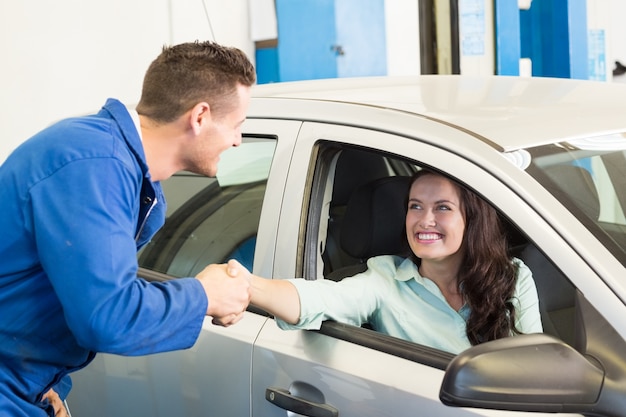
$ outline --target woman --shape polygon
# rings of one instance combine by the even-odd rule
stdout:
[[[386,255],[369,259],[367,271],[338,282],[327,280],[310,281],[301,279],[273,280],[252,276],[251,303],[274,315],[282,329],[318,329],[324,320],[333,320],[358,326],[368,322],[377,331],[453,353],[458,353],[472,345],[516,334],[542,332],[537,294],[531,272],[521,261],[508,255],[506,239],[496,211],[474,193],[436,172],[421,170],[413,177],[409,192],[406,217],[406,235],[412,254],[408,258]]]

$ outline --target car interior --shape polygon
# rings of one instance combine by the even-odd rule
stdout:
[[[165,224],[148,245],[139,253],[139,263],[142,267],[178,277],[193,276],[199,272],[208,264],[225,262],[229,259],[236,259],[248,268],[252,267],[255,244],[266,181],[257,181],[246,184],[239,184],[222,187],[214,180],[206,178],[204,187],[199,189],[193,197],[186,200],[169,215]],[[170,189],[183,188],[178,181],[170,181],[187,177],[178,175],[173,177],[163,185],[167,196]]]
[[[359,149],[345,148],[336,160],[334,175],[332,198],[328,212],[328,222],[326,242],[322,255],[324,278],[337,281],[366,270],[366,260],[373,256],[391,254],[406,256],[410,253],[404,234],[405,201],[411,175],[394,175],[387,156]],[[512,254],[525,262],[533,273],[538,292],[544,332],[554,336],[575,347],[575,307],[576,289],[570,282],[538,248],[511,222],[503,218],[509,239]],[[586,198],[585,207],[594,207],[594,192],[574,191],[578,198]],[[564,169],[554,172],[554,180],[558,182],[558,176]]]

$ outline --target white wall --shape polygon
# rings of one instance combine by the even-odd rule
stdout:
[[[610,26],[610,37],[608,41],[609,54],[607,59],[610,72],[615,67],[614,62],[618,61],[626,66],[626,2],[623,0],[609,0],[609,5],[607,6],[609,15],[608,22]],[[626,82],[626,74],[615,76],[611,79],[615,82]],[[598,1],[608,1],[606,0],[595,0]]]
[[[387,74],[400,76],[420,74],[420,50],[419,27],[419,17],[418,2],[414,0],[385,0],[385,9],[386,40],[387,58]]]
[[[626,66],[626,2],[623,0],[609,0],[609,10],[611,30],[611,43],[612,55],[614,59],[619,61]],[[599,2],[603,0],[595,0]]]
[[[254,58],[254,47],[249,35],[247,0],[146,0],[112,0],[97,2],[77,0],[35,1],[15,1],[1,0],[0,5],[0,49],[2,65],[0,71],[0,163],[20,143],[55,120],[69,116],[98,110],[109,96],[130,103],[138,101],[144,73],[150,63],[160,52],[163,45],[212,38],[205,8],[210,16],[215,40],[221,43],[239,47]]]

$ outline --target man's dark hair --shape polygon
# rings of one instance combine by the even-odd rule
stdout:
[[[162,52],[151,64],[145,74],[141,98],[137,107],[137,112],[159,123],[167,123],[175,120],[198,103],[204,101],[208,103],[213,114],[225,114],[236,105],[236,90],[239,85],[251,86],[257,81],[254,67],[242,50],[236,48],[223,46],[211,41],[203,42],[196,41],[172,46],[164,46]]]

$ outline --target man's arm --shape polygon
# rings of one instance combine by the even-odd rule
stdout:
[[[245,268],[238,263],[235,264],[227,271],[227,265],[209,265],[196,276],[202,285],[208,300],[207,315],[213,317],[213,323],[224,326],[228,326],[236,323],[241,319],[250,301],[250,273],[238,273],[238,267]]]

